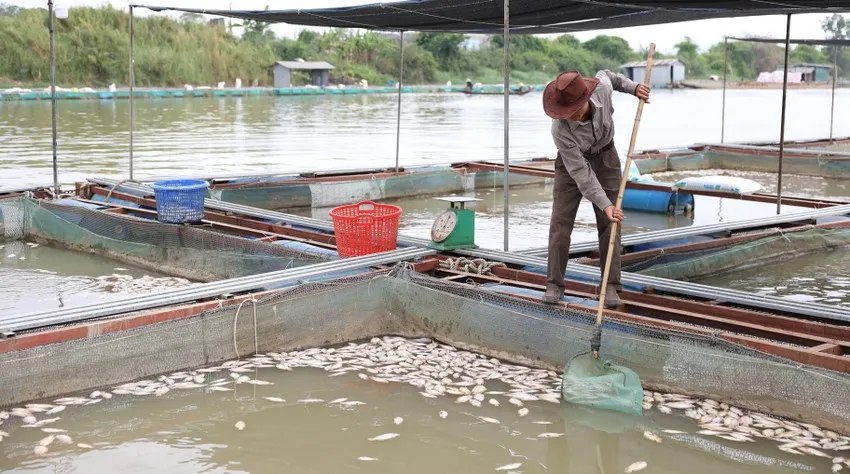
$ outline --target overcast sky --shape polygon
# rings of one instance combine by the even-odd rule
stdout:
[[[724,35],[733,36],[755,35],[765,37],[785,38],[785,16],[767,16],[746,18],[715,20],[708,20],[675,24],[607,30],[601,30],[575,34],[578,38],[584,41],[600,34],[618,35],[624,38],[635,48],[647,45],[651,42],[655,42],[659,50],[666,53],[674,52],[674,45],[686,36],[692,37],[703,49],[722,40]],[[241,9],[253,9],[262,10],[267,5],[272,9],[321,8],[357,5],[371,2],[352,0],[311,0],[307,3],[293,0],[238,0],[234,2],[227,0],[134,0],[133,3],[147,3],[153,5],[168,5],[192,8],[228,9],[233,2]],[[821,27],[821,21],[828,15],[818,14],[792,16],[791,38],[823,38],[824,34]],[[129,2],[117,0],[58,0],[57,4],[71,7],[84,5],[97,6],[111,3],[114,7],[125,8]],[[46,7],[46,0],[0,0],[0,4],[7,3],[27,7]],[[302,27],[290,25],[275,25],[274,30],[278,35],[294,36]],[[152,14],[142,9],[138,9],[137,14]]]

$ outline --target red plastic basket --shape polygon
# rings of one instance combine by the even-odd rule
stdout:
[[[358,256],[394,250],[397,248],[398,226],[401,208],[391,205],[379,204],[369,201],[364,201],[357,204],[340,206],[332,209],[330,215],[333,221],[338,251],[341,257]]]

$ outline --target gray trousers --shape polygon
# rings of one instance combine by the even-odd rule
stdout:
[[[548,284],[565,288],[565,274],[568,261],[572,233],[578,208],[582,200],[582,195],[577,185],[568,173],[559,154],[555,164],[555,177],[552,214],[550,223],[547,280]],[[603,189],[611,202],[616,203],[621,177],[620,159],[614,146],[597,154],[585,156]],[[602,210],[594,205],[599,241],[599,249],[601,256],[600,274],[604,271],[604,264],[606,260],[610,236],[611,222]],[[621,226],[618,226],[615,247],[608,282],[621,290],[621,276],[620,255],[621,251],[620,234]]]

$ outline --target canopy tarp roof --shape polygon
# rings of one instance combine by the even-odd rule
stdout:
[[[719,18],[784,14],[823,13],[850,11],[850,0],[577,0],[510,0],[510,31],[515,34],[562,33]],[[194,9],[165,6],[132,5],[158,11],[168,10],[308,26],[376,29],[389,30],[499,33],[503,31],[504,0],[413,0],[404,2],[380,3],[341,8],[254,11],[246,10],[216,10]]]
[[[790,44],[820,45],[825,46],[850,46],[850,39],[790,39]],[[757,38],[727,37],[728,39],[740,41],[779,44],[783,44],[787,41],[785,39]]]

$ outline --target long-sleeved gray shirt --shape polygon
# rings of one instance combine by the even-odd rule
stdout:
[[[614,131],[612,94],[614,90],[625,93],[634,94],[638,84],[620,74],[605,70],[596,75],[600,82],[589,98],[592,118],[584,123],[571,120],[553,120],[551,131],[560,156],[569,174],[576,183],[583,196],[599,208],[604,209],[612,205],[584,155],[596,153],[613,141]]]

